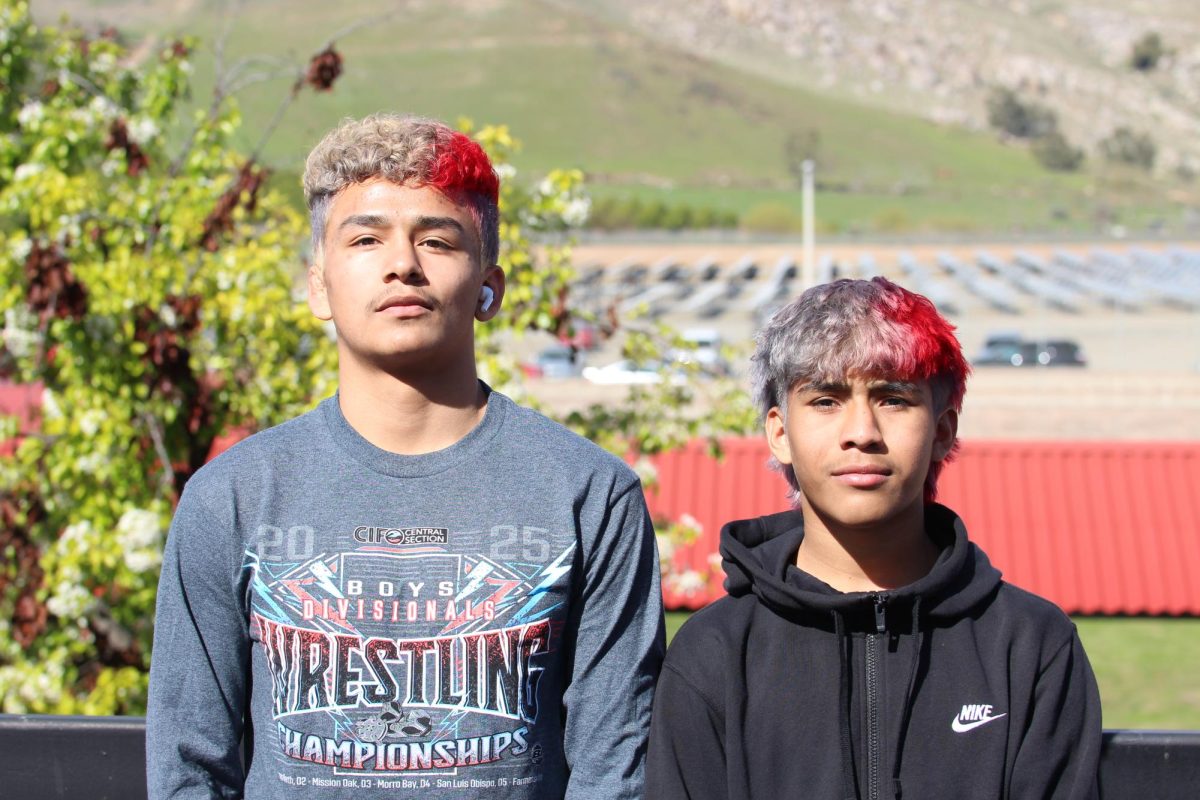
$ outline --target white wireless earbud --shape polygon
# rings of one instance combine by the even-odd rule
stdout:
[[[482,286],[480,294],[480,312],[487,312],[490,308],[494,300],[494,292],[492,288],[488,286]]]

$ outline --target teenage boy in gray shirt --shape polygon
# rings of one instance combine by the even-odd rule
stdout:
[[[310,413],[245,440],[198,472],[185,488],[171,528],[159,590],[147,729],[150,798],[364,798],[632,798],[640,796],[652,694],[664,646],[655,544],[638,479],[620,460],[479,382],[474,357],[474,322],[491,320],[501,308],[505,284],[498,253],[497,175],[477,143],[435,121],[379,115],[342,124],[309,155],[303,182],[311,214],[315,262],[309,273],[309,306],[338,330],[339,392]]]

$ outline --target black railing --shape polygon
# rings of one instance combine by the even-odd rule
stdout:
[[[95,717],[27,715],[0,715],[0,797],[16,800],[144,800],[146,793],[144,770],[145,719],[138,717]],[[1119,730],[1105,732],[1100,771],[1101,800],[1196,800],[1200,795],[1200,731],[1153,731]]]

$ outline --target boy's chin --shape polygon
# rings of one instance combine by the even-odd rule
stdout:
[[[853,498],[832,504],[827,508],[816,506],[811,507],[812,512],[820,518],[829,529],[869,532],[876,531],[884,532],[887,527],[900,521],[913,510],[914,504],[907,502],[896,502],[894,498],[873,496]]]

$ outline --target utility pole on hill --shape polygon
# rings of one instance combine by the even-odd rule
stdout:
[[[814,286],[817,281],[814,248],[814,163],[812,159],[805,159],[802,165],[802,214],[803,248],[802,273],[804,289]]]

